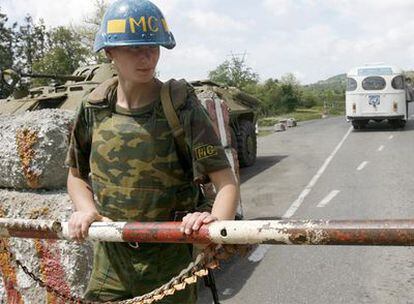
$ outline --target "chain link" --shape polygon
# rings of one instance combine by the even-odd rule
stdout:
[[[20,260],[16,258],[14,254],[7,249],[2,240],[0,240],[1,245],[1,253],[4,253],[8,255],[9,259],[13,262],[28,276],[41,287],[46,289],[50,293],[51,293],[57,297],[62,299],[70,303],[94,304],[96,304],[99,302],[92,302],[84,300],[75,296],[68,295],[58,290],[53,286],[50,285],[45,282],[34,273],[27,268]]]
[[[129,300],[118,302],[120,304],[150,304],[158,301],[167,296],[173,295],[177,291],[184,290],[188,284],[189,285],[196,283],[198,279],[207,275],[210,268],[213,269],[218,267],[219,263],[215,256],[215,252],[210,246],[197,255],[196,259],[192,262],[175,277],[165,284],[149,293],[142,296],[139,296]]]
[[[104,302],[108,304],[114,303],[121,304],[150,304],[159,301],[165,297],[173,295],[177,291],[185,289],[187,285],[195,284],[199,278],[208,275],[209,269],[213,269],[219,267],[219,260],[226,259],[237,252],[241,253],[241,255],[245,255],[249,248],[241,246],[216,246],[214,247],[210,246],[198,254],[192,262],[176,276],[168,282],[160,287],[144,295],[136,297],[132,299],[116,302]],[[4,243],[0,238],[0,253],[6,253],[9,257],[10,261],[14,261],[17,266],[27,275],[41,287],[46,289],[50,293],[64,300],[68,303],[87,304],[97,304],[101,302],[88,301],[75,296],[68,295],[45,282],[30,270],[8,250]],[[0,221],[0,226],[9,229],[20,229],[22,228],[47,231],[57,233],[61,231],[61,226],[59,222],[53,221],[46,221],[37,224],[33,224],[29,221],[23,220],[18,221]]]
[[[218,254],[217,248],[208,247],[197,255],[194,261],[193,261],[176,276],[171,279],[170,281],[158,288],[144,295],[136,297],[132,299],[116,302],[104,302],[107,304],[150,304],[162,300],[164,297],[174,295],[176,291],[184,290],[186,286],[196,283],[198,279],[207,275],[209,270],[219,267],[219,261],[216,257],[217,252]],[[10,261],[12,261],[28,276],[40,286],[57,297],[64,300],[68,303],[85,304],[97,304],[102,302],[88,301],[75,296],[68,295],[50,285],[40,278],[26,267],[21,261],[16,258],[14,254],[7,249],[3,241],[0,239],[0,253],[6,253],[9,257]]]

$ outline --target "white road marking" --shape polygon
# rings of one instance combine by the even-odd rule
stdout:
[[[383,150],[384,149],[384,145],[381,145],[378,149],[379,152]]]
[[[361,163],[357,169],[359,171],[361,171],[363,168],[364,170],[364,168],[368,163],[368,161],[365,161]]]
[[[227,296],[231,296],[234,292],[235,290],[231,288],[226,288],[222,293],[222,295]]]
[[[340,142],[336,147],[329,157],[327,158],[322,166],[308,184],[296,200],[292,204],[282,217],[289,218],[297,211],[297,210],[301,205],[306,197],[311,191],[330,163],[335,155],[339,150],[351,132],[353,128],[351,126],[347,132]]]
[[[391,135],[387,138],[390,140],[394,138],[394,135]]]
[[[317,207],[322,208],[320,207],[325,207],[331,200],[337,196],[340,192],[339,190],[333,190],[321,201],[320,202],[317,206]]]
[[[271,245],[260,245],[249,255],[248,260],[252,262],[258,262],[262,260],[266,254],[267,252],[271,247]]]

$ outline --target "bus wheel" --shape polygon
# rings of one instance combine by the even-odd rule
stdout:
[[[399,119],[395,119],[393,120],[389,120],[389,122],[394,129],[403,128],[405,127],[406,121],[404,120]]]
[[[399,120],[398,121],[398,128],[402,128],[401,129],[405,128],[406,122],[406,121],[401,119]]]
[[[365,128],[368,123],[368,120],[359,120],[355,121],[352,121],[353,128],[356,129],[361,129]]]
[[[369,120],[361,120],[359,121],[358,121],[360,129],[362,129],[366,127],[369,122]]]
[[[355,130],[359,129],[360,127],[359,123],[356,121],[352,121],[352,125]]]

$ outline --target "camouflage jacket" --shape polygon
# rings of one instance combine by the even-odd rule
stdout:
[[[136,110],[127,110],[116,105],[116,85],[106,87],[100,99],[94,93],[82,103],[78,111],[66,162],[68,166],[78,168],[84,179],[90,175],[98,209],[104,215],[116,220],[135,220],[139,221],[170,220],[172,211],[189,210],[194,208],[200,195],[196,182],[206,181],[208,173],[230,167],[223,149],[210,121],[208,114],[199,102],[189,86],[188,99],[178,110],[181,123],[185,131],[185,139],[191,156],[192,172],[185,172],[178,156],[174,139],[159,100]]]

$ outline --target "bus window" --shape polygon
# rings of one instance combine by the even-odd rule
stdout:
[[[404,88],[404,81],[403,76],[399,75],[401,76],[396,76],[392,81],[392,87],[397,90],[403,90]]]
[[[355,79],[351,78],[347,78],[347,82],[346,91],[352,91],[356,90],[357,87],[357,83]]]
[[[384,78],[376,76],[371,76],[373,77],[368,77],[363,80],[362,85],[363,89],[366,90],[382,90],[385,88],[386,84],[386,82]]]
[[[388,75],[392,75],[393,73],[392,68],[386,67],[379,67],[375,68],[368,68],[358,69],[358,76],[375,76]]]

